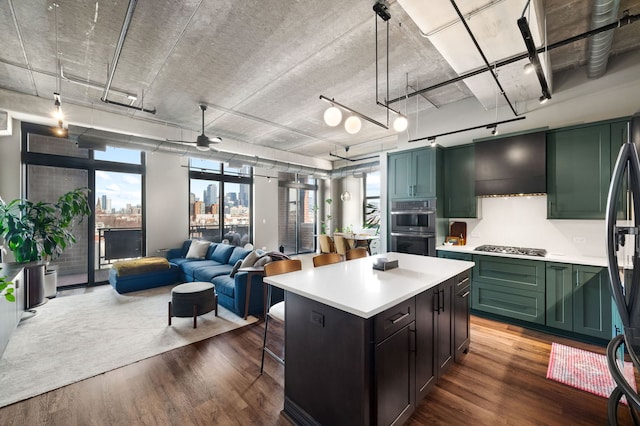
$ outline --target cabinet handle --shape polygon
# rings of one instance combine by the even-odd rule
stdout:
[[[463,298],[467,297],[470,293],[471,292],[467,291],[463,294],[459,296],[462,298]]]
[[[469,281],[469,277],[466,277],[466,278],[459,282],[458,282],[457,286],[458,284],[458,286]]]
[[[394,324],[398,323],[399,322],[410,315],[410,313],[408,312],[406,313],[400,313],[396,314],[399,315],[398,317],[394,319],[390,319],[391,323]]]
[[[440,293],[442,297],[441,296],[441,301],[439,311],[444,312],[444,290],[440,290],[439,293]]]

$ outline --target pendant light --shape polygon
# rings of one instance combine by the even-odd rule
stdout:
[[[341,110],[332,104],[324,113],[324,120],[327,125],[331,127],[335,127],[335,126],[339,125],[342,120],[342,114]]]
[[[352,134],[356,134],[360,131],[362,124],[361,120],[356,116],[352,115],[345,120],[345,124],[344,126],[347,133]]]
[[[345,180],[345,191],[341,194],[340,199],[344,202],[351,200],[352,196],[350,192],[348,190],[348,181],[349,180]],[[345,156],[348,161],[348,156],[349,146],[345,146]],[[348,177],[345,177],[345,179],[348,179]]]

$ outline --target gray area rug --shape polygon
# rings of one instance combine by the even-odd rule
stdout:
[[[172,326],[167,325],[168,303],[172,286],[163,287],[120,295],[108,285],[87,289],[85,293],[59,296],[36,308],[37,314],[31,317],[27,312],[13,334],[0,362],[0,407],[139,361],[146,358],[256,322],[254,316],[244,320],[220,306],[218,318],[213,312],[198,316],[198,329],[192,329],[193,318],[173,318]]]

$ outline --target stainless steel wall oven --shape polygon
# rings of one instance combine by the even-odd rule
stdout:
[[[390,235],[390,246],[391,251],[429,256],[436,256],[435,246],[436,222],[436,199],[424,199],[422,200],[400,201],[392,201],[390,213],[391,218]]]

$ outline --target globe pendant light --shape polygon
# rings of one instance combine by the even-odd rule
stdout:
[[[345,120],[345,124],[344,126],[347,133],[351,134],[355,134],[359,132],[361,128],[362,124],[360,119],[356,116],[350,116]]]
[[[324,113],[324,120],[327,125],[334,127],[341,123],[342,117],[342,113],[340,109],[332,105],[332,106],[327,109]]]
[[[398,132],[402,132],[406,130],[408,126],[408,121],[406,117],[402,115],[399,115],[394,121],[393,126],[395,131]]]

